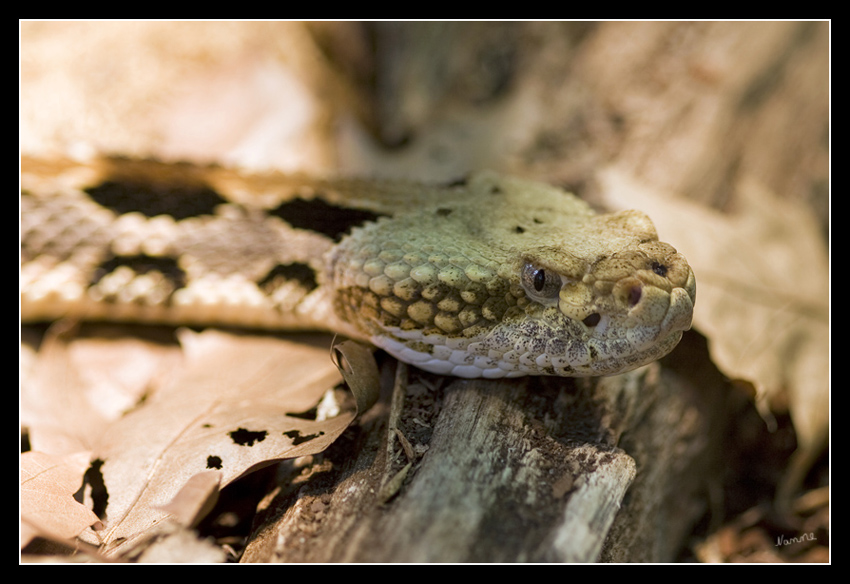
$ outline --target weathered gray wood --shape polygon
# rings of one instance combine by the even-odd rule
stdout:
[[[704,458],[717,454],[717,446],[706,440],[713,408],[700,403],[702,398],[683,378],[655,364],[629,374],[597,380],[535,379],[512,381],[453,381],[444,388],[429,389],[423,383],[410,384],[398,425],[416,456],[404,482],[392,498],[383,503],[382,487],[409,461],[389,423],[391,406],[387,400],[367,414],[356,434],[323,457],[308,461],[281,480],[281,490],[265,504],[242,561],[381,562],[568,562],[648,560],[670,560],[678,547],[681,535],[704,509],[698,503],[702,483],[713,471]],[[390,434],[394,459],[388,465],[386,443]],[[618,514],[626,513],[629,525],[618,522]],[[637,458],[624,450],[623,443],[638,453]],[[609,541],[612,525],[616,526],[615,540]]]

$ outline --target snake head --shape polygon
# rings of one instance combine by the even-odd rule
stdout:
[[[696,282],[693,272],[684,257],[668,244],[657,241],[646,241],[583,263],[573,258],[567,271],[563,263],[552,265],[552,253],[542,254],[548,262],[537,257],[527,258],[520,269],[522,287],[529,302],[520,302],[508,319],[524,331],[522,337],[513,339],[514,351],[523,351],[528,368],[542,374],[592,376],[622,373],[653,361],[669,353],[678,343],[684,331],[690,329],[696,294]],[[532,339],[546,339],[545,348],[540,348]],[[583,264],[577,271],[576,264]]]
[[[659,241],[654,225],[646,215],[634,210],[598,216],[587,204],[558,188],[485,173],[437,204],[381,220],[352,232],[335,253],[332,278],[340,291],[337,310],[345,321],[353,322],[368,340],[404,361],[433,372],[463,377],[513,377],[525,375],[600,376],[625,372],[669,354],[690,326],[696,292],[694,275],[685,258],[670,245]]]

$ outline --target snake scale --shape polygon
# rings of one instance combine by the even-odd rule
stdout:
[[[670,353],[691,323],[696,290],[694,275],[684,257],[659,239],[650,218],[637,210],[598,215],[585,202],[556,187],[488,172],[477,173],[461,184],[430,186],[402,182],[336,179],[326,180],[274,173],[247,175],[226,168],[118,158],[43,161],[24,157],[21,162],[21,322],[52,320],[64,317],[175,324],[255,327],[278,330],[329,330],[372,343],[400,359],[428,371],[461,377],[513,377],[525,375],[600,376],[628,371]]]

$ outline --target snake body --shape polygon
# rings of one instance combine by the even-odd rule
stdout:
[[[671,352],[690,325],[695,297],[695,276],[683,256],[659,240],[651,220],[637,210],[597,215],[585,202],[556,187],[485,171],[460,184],[440,187],[390,181],[326,180],[274,173],[247,176],[224,168],[113,158],[87,162],[21,159],[21,321],[50,320],[65,317],[178,324],[256,327],[279,330],[327,329],[371,343],[424,370],[462,377],[512,377],[526,375],[594,376],[615,374],[646,364]]]

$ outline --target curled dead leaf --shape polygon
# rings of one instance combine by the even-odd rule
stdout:
[[[373,356],[373,349],[355,341],[348,340],[333,346],[338,359],[337,365],[349,388],[353,394],[357,403],[358,412],[363,412],[369,409],[377,401],[380,384],[379,372]]]

